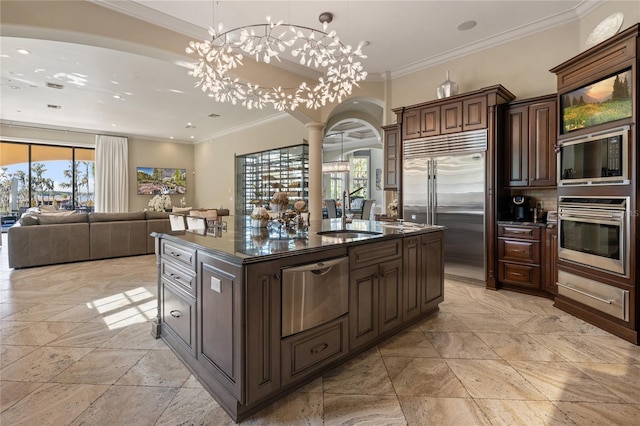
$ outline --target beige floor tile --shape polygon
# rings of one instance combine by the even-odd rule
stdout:
[[[147,322],[143,323],[130,325],[120,328],[114,328],[114,330],[120,330],[116,335],[101,345],[102,348],[121,349],[163,349],[167,346],[162,340],[153,338],[151,334],[151,322]]]
[[[55,426],[67,424],[83,412],[93,402],[108,389],[108,386],[100,385],[46,383],[2,414],[2,425],[50,425]]]
[[[123,425],[132,426],[153,425],[167,407],[179,389],[170,387],[112,386],[96,400],[78,417],[71,423],[72,425],[103,426]]]
[[[628,403],[635,404],[640,404],[640,366],[636,365],[620,364],[577,363],[576,362],[575,367],[604,386],[623,400]]]
[[[34,303],[0,303],[0,319],[6,320],[6,318],[15,314],[31,308],[38,305]]]
[[[394,388],[397,395],[402,396],[418,396],[435,397],[458,398],[466,398],[470,396],[444,360],[424,358],[411,358],[389,357],[385,359],[385,363]]]
[[[77,327],[67,333],[48,343],[48,346],[81,347],[95,348],[103,344],[120,332],[120,330],[112,330],[106,325],[98,323],[82,323],[77,325]]]
[[[625,358],[610,348],[594,344],[583,336],[531,335],[535,340],[554,352],[559,353],[569,361],[574,362],[600,362],[621,363],[625,363]]]
[[[44,384],[43,383],[33,382],[15,382],[2,380],[0,383],[0,413],[3,412],[34,391]],[[0,424],[2,424],[2,417],[0,417]]]
[[[610,335],[600,336],[592,335],[584,336],[584,341],[588,344],[603,348],[607,351],[612,352],[626,363],[635,363],[640,364],[640,346],[631,343],[616,336]]]
[[[320,377],[303,386],[298,389],[297,388],[297,392],[301,392],[322,393],[324,390],[323,381],[323,377]]]
[[[526,334],[519,333],[515,334],[507,333],[496,334],[488,333],[477,333],[477,336],[483,341],[504,360],[514,360],[549,361],[564,361],[565,359],[560,355],[548,349]]]
[[[342,365],[326,373],[323,377],[323,384],[324,392],[348,394],[377,395],[394,395],[393,387],[382,358],[377,348],[373,348],[354,358],[346,362]]]
[[[406,421],[399,402],[397,396],[345,395],[341,395],[325,393],[324,398],[324,425],[406,425]]]
[[[21,328],[18,331],[3,339],[3,344],[14,345],[44,345],[67,333],[81,325],[77,323],[47,322],[33,322]]]
[[[426,337],[423,332],[419,331],[404,331],[388,339],[379,345],[380,354],[384,357],[389,356],[420,357],[433,358],[439,358],[440,354]]]
[[[599,383],[568,363],[556,362],[511,361],[510,365],[515,369],[550,401],[591,402],[608,402],[619,403],[623,401]]]
[[[470,332],[469,328],[463,323],[453,314],[449,312],[438,311],[424,320],[418,322],[418,325],[421,330],[425,332]]]
[[[12,346],[5,344],[0,344],[0,369],[1,369],[31,352],[39,348],[36,346]]]
[[[479,359],[500,359],[499,355],[494,351],[476,335],[472,333],[444,332],[425,332],[426,336],[440,354],[442,358],[456,358]]]
[[[525,333],[532,334],[572,334],[567,328],[562,325],[561,316],[557,315],[506,315],[504,319]]]
[[[483,425],[490,426],[491,424],[484,414],[476,404],[473,399],[455,398],[431,398],[423,397],[401,396],[399,399],[409,426],[435,425],[463,425],[467,426],[476,425]]]
[[[564,314],[559,316],[559,320],[562,325],[573,335],[577,334],[584,335],[610,336],[611,334],[606,331],[599,328],[578,318],[568,314]]]
[[[477,404],[494,426],[576,426],[554,403],[547,401],[529,401],[507,400],[485,399],[475,399]]]
[[[235,425],[235,423],[215,400],[211,396],[205,389],[181,388],[154,426],[195,425],[214,425],[218,426],[229,425]]]
[[[151,386],[180,387],[186,382],[190,375],[190,373],[181,361],[170,351],[152,351],[148,352],[145,356],[123,375],[117,382],[118,385]]]
[[[86,303],[80,303],[82,304],[68,305],[64,306],[71,306],[70,308],[64,311],[50,317],[46,321],[63,322],[86,322],[94,318],[99,315],[99,312],[95,309],[91,307]]]
[[[253,426],[262,425],[269,426],[273,425],[284,426],[295,426],[299,425],[318,426],[323,425],[323,395],[319,393],[295,392],[286,396],[261,410],[241,423],[244,426]],[[384,398],[386,397],[377,396],[373,398]],[[339,397],[349,397],[346,394]],[[325,417],[324,424],[328,424]],[[324,400],[328,398],[325,395]]]
[[[0,372],[1,380],[20,381],[46,382],[57,375],[73,363],[91,351],[91,348],[68,348],[40,347],[4,368]]]
[[[190,375],[189,377],[182,386],[182,388],[186,388],[203,389],[202,385],[194,375]]]
[[[473,360],[449,359],[445,361],[473,398],[532,400],[548,400],[530,384],[512,367],[504,361],[488,360]]]
[[[73,308],[73,305],[59,304],[52,304],[48,303],[46,304],[38,304],[28,309],[24,310],[2,319],[10,321],[44,321],[56,315],[72,308]]]
[[[505,316],[496,314],[456,314],[457,318],[465,324],[472,332],[479,333],[516,333],[520,331],[515,327],[505,320]]]
[[[640,405],[618,404],[592,403],[582,403],[560,402],[555,405],[562,411],[577,425],[584,426],[600,426],[604,425],[611,426],[633,426],[637,425],[640,418]]]
[[[60,383],[112,384],[118,380],[140,360],[149,352],[145,350],[129,350],[95,349],[84,357],[72,364],[57,376],[51,380]]]

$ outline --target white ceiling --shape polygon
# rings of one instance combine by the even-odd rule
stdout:
[[[156,59],[157,55],[144,56],[111,49],[32,38],[12,37],[3,30],[0,46],[2,56],[1,79],[1,119],[4,124],[37,126],[154,138],[197,142],[247,125],[276,117],[280,114],[272,110],[250,111],[242,107],[215,103],[194,86],[195,82],[186,69],[172,62]],[[602,2],[572,0],[536,1],[304,1],[106,1],[95,0],[94,3],[184,34],[194,39],[206,37],[206,27],[223,22],[226,29],[265,21],[266,16],[320,29],[318,14],[328,11],[335,15],[330,28],[336,30],[344,42],[354,45],[364,40],[371,43],[364,51],[369,57],[362,62],[373,80],[402,75],[512,39],[578,19]],[[478,22],[475,27],[466,31],[457,30],[457,25],[470,20]],[[63,85],[63,89],[48,88],[47,83]],[[20,48],[30,51],[30,56],[17,53]]]

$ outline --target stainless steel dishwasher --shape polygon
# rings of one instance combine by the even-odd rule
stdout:
[[[282,268],[282,338],[313,327],[339,317],[348,312],[348,257],[345,256],[304,265],[286,268]]]

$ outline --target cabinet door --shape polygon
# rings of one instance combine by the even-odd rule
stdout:
[[[398,126],[388,126],[383,128],[384,132],[384,159],[385,163],[384,178],[384,190],[398,190],[399,184],[401,161],[401,145],[399,135]]]
[[[420,314],[421,298],[421,292],[423,275],[421,269],[421,239],[419,235],[412,237],[407,237],[403,239],[403,303],[402,307],[403,313],[403,321],[412,318]]]
[[[246,402],[242,390],[242,356],[241,351],[244,338],[242,331],[243,306],[242,281],[241,268],[219,260],[198,251],[198,284],[197,361],[232,395],[242,403]]]
[[[422,238],[422,274],[424,278],[424,286],[422,289],[422,301],[421,308],[422,312],[435,309],[438,303],[444,299],[444,255],[443,232],[438,232],[425,235]]]
[[[487,128],[487,97],[485,96],[474,98],[463,100],[463,131],[475,130]]]
[[[529,162],[528,157],[529,153],[528,138],[528,106],[508,108],[506,120],[506,143],[504,167],[505,171],[506,186],[519,187],[528,185],[528,168]]]
[[[557,138],[556,113],[556,101],[555,100],[539,103],[529,106],[529,136],[528,140],[529,148],[529,161],[528,176],[529,186],[556,186],[556,159],[555,146]]]
[[[440,134],[440,106],[433,106],[435,107],[425,108],[420,110],[421,125],[420,129],[420,133],[421,137],[435,136]]]
[[[462,102],[454,102],[445,104],[440,107],[441,120],[440,133],[443,134],[453,133],[462,131],[462,125],[463,121],[462,116]]]
[[[350,347],[351,350],[375,338],[379,334],[378,325],[378,316],[379,296],[377,286],[378,264],[350,271],[350,307],[349,311]]]
[[[557,267],[558,241],[557,228],[547,228],[545,231],[545,239],[543,264],[545,267],[545,271],[544,286],[545,290],[552,294],[557,295],[557,275],[558,271]]]
[[[246,357],[247,369],[247,403],[251,403],[277,391],[281,385],[280,363],[281,345],[281,287],[280,266],[278,262],[270,261],[247,266],[247,273],[248,281],[246,287],[247,322],[246,327],[247,336],[246,343],[247,347],[246,353],[251,355]]]
[[[416,110],[408,111],[403,114],[403,129],[402,136],[403,140],[411,139],[420,137],[420,110]]]
[[[196,352],[196,300],[190,297],[163,278],[161,284],[161,314],[163,326],[163,333],[167,331],[174,335],[179,343],[185,346],[188,351],[191,355],[195,356]]]
[[[378,280],[379,302],[378,321],[379,319],[379,332],[381,333],[394,328],[400,325],[402,321],[402,258],[390,261],[379,264]]]

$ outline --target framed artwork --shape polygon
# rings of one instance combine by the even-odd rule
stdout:
[[[137,195],[178,194],[186,194],[186,169],[176,168],[161,168],[137,167],[136,173],[137,177]]]

